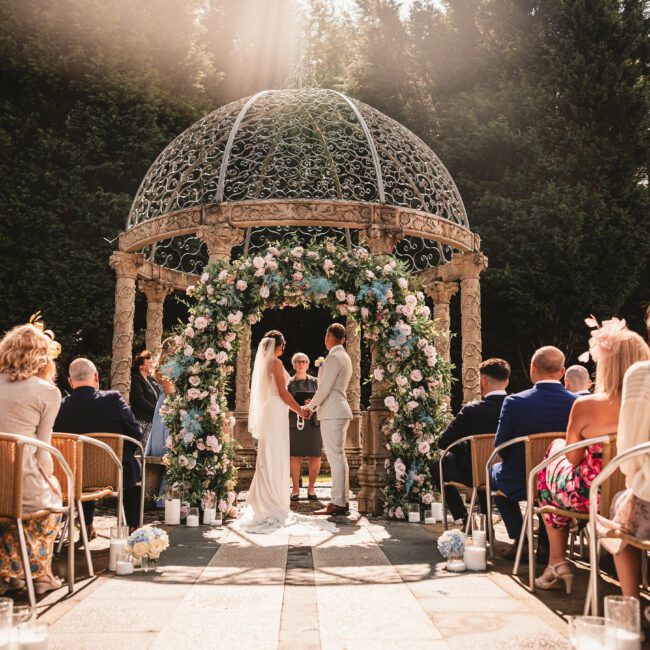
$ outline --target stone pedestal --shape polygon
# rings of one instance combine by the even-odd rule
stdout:
[[[386,390],[385,385],[373,379],[372,384],[372,393],[368,410],[364,414],[362,444],[362,464],[359,470],[359,479],[360,489],[358,497],[359,511],[364,514],[381,514],[383,510],[383,491],[386,485],[386,471],[383,463],[388,456],[385,437],[382,432],[382,428],[389,414],[383,402]],[[373,347],[372,356],[372,367],[376,366],[376,351]]]
[[[459,267],[461,283],[461,313],[463,402],[465,403],[476,400],[481,398],[480,388],[479,367],[482,359],[481,314],[480,273],[487,268],[487,259],[480,253],[458,253],[453,255],[453,261],[458,263]]]
[[[138,269],[145,263],[145,256],[141,254],[118,251],[111,255],[109,262],[116,274],[114,325],[112,351],[111,388],[120,392],[124,398],[128,400],[130,387],[133,344],[133,334],[136,290],[136,280]]]
[[[361,339],[358,324],[349,319],[346,324],[346,348],[352,362],[352,375],[348,389],[347,396],[353,414],[353,418],[348,428],[346,444],[346,454],[350,471],[350,486],[359,487],[358,475],[361,462],[362,414],[361,407]]]
[[[172,286],[168,283],[155,279],[141,279],[138,284],[139,288],[145,295],[147,299],[147,307],[145,344],[147,349],[157,358],[160,352],[162,339],[163,327],[164,302],[166,297],[172,290]]]
[[[206,245],[208,249],[209,259],[209,264],[224,258],[229,259],[232,247],[242,242],[245,234],[243,230],[233,227],[226,223],[216,225],[200,227],[197,231],[197,235]]]

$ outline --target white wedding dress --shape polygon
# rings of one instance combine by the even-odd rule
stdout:
[[[332,533],[338,532],[338,528],[331,522],[314,517],[299,515],[290,511],[290,442],[289,409],[280,396],[273,370],[275,358],[275,339],[265,337],[260,344],[256,358],[251,384],[249,419],[249,431],[258,441],[255,471],[243,512],[232,527],[242,532],[266,534],[285,529],[289,534],[306,535]],[[290,375],[284,370],[285,388],[290,380]]]

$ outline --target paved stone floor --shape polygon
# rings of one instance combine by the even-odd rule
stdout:
[[[279,532],[271,535],[243,535],[227,527],[170,527],[170,549],[162,556],[157,574],[117,577],[106,571],[109,516],[97,518],[99,537],[91,544],[97,575],[92,579],[84,578],[83,553],[78,553],[79,589],[68,599],[63,589],[39,601],[40,617],[52,624],[51,648],[170,649],[180,648],[261,649],[425,649],[494,647],[505,648],[567,648],[565,613],[579,613],[583,605],[586,570],[579,571],[577,593],[570,597],[554,592],[533,596],[510,573],[512,563],[495,562],[486,573],[448,574],[434,544],[443,526],[427,526],[360,517],[354,510],[348,518],[337,518],[339,534],[298,537]],[[314,509],[314,503],[300,502],[299,510]],[[160,515],[155,512],[147,516],[151,521]]]

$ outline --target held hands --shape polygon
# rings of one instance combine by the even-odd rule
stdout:
[[[300,417],[301,417],[306,420],[310,419],[312,417],[313,413],[308,407],[301,407],[300,410]]]

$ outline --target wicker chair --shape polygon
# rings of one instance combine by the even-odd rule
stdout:
[[[144,447],[142,443],[128,436],[114,433],[89,433],[84,436],[100,441],[111,447],[119,458],[121,464],[123,457],[123,448],[125,443],[130,443],[136,446],[140,452],[141,460],[141,483],[142,487],[141,491],[140,508],[139,526],[143,526],[144,516],[145,487],[146,473],[146,458],[144,452]],[[123,507],[123,503],[120,497],[120,507],[123,519],[125,522]]]
[[[494,447],[495,434],[482,434],[471,436],[466,436],[453,443],[441,452],[439,466],[444,528],[446,531],[448,527],[446,512],[446,506],[445,485],[472,490],[469,514],[465,531],[468,535],[471,525],[471,515],[474,509],[479,490],[486,490],[483,468]],[[470,442],[472,469],[472,485],[466,485],[459,482],[444,482],[443,460],[454,447],[466,442]]]
[[[618,528],[609,518],[609,513],[613,498],[617,493],[625,488],[625,477],[620,469],[621,465],[632,458],[650,454],[650,441],[631,448],[613,458],[594,479],[590,487],[588,532],[591,566],[589,588],[585,604],[585,614],[599,615],[598,589],[600,539],[605,538],[621,539],[642,552],[643,582],[645,588],[647,581],[646,571],[647,554],[650,550],[650,541],[641,539]],[[605,522],[611,525],[610,529],[603,531],[598,530],[597,522]],[[600,515],[598,514],[597,497],[600,488],[601,492]]]
[[[540,472],[557,459],[574,450],[584,449],[595,444],[603,444],[603,467],[606,467],[616,454],[616,434],[611,434],[584,440],[568,445],[537,464],[528,474],[527,499],[528,504],[525,529],[522,533],[519,544],[521,549],[525,535],[528,539],[529,549],[529,587],[532,593],[535,589],[535,567],[533,547],[533,516],[538,513],[559,515],[585,521],[589,521],[589,514],[547,505],[539,507],[535,506],[535,502],[537,494],[537,477]],[[601,513],[605,507],[608,513],[614,493],[609,489],[601,495]],[[514,573],[518,572],[519,564],[516,561]],[[615,487],[616,483],[612,482],[611,487]]]
[[[492,496],[507,496],[500,491],[492,493],[490,482],[490,476],[492,467],[497,460],[502,449],[521,443],[525,444],[525,469],[527,477],[535,463],[542,460],[551,442],[557,438],[566,436],[564,432],[542,432],[512,439],[500,445],[494,449],[486,464],[486,484],[488,515],[487,520],[491,558],[495,557],[494,529],[492,518]],[[518,568],[522,550],[525,526],[523,526],[515,564]],[[524,521],[529,514],[526,510]]]
[[[29,445],[49,451],[57,462],[65,478],[61,485],[66,494],[74,493],[74,475],[62,454],[54,447],[32,437],[5,433],[0,433],[0,521],[16,522],[18,537],[29,600],[32,607],[36,604],[34,587],[28,555],[23,523],[46,516],[55,511],[46,508],[35,512],[24,512],[22,507],[23,491],[23,468],[24,446]],[[68,552],[68,590],[70,594],[74,592],[74,552]],[[74,501],[68,500],[67,510],[69,519],[74,517]],[[74,546],[69,532],[70,547]]]
[[[75,491],[72,496],[76,506],[76,512],[79,522],[81,538],[83,542],[89,575],[93,578],[94,572],[86,524],[83,516],[82,503],[101,500],[106,497],[121,494],[121,480],[122,467],[120,458],[111,447],[103,442],[75,434],[63,433],[53,433],[52,438],[52,445],[59,450],[72,470],[75,477]],[[63,534],[57,548],[59,553],[63,543]],[[66,519],[65,526],[69,527],[74,520]],[[69,499],[70,495],[64,492],[65,503]],[[111,462],[106,463],[107,455]],[[55,475],[58,467],[55,466]]]

